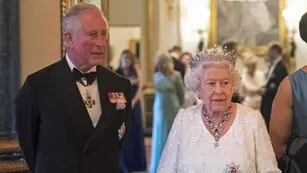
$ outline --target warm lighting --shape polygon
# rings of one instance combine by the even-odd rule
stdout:
[[[210,16],[209,1],[199,0],[180,0],[181,14],[181,18],[180,22],[181,26],[181,39],[182,45],[184,50],[189,51],[193,53],[197,52],[197,48],[200,40],[200,38],[204,39],[204,46],[206,46],[207,37],[208,37],[209,20]],[[202,34],[199,34],[199,30],[203,30]]]
[[[291,2],[290,4],[290,0],[289,0],[287,4],[287,5],[286,9],[283,10],[282,15],[284,19],[288,29],[291,31],[293,31],[297,29],[298,28],[298,24],[301,16],[307,11],[307,4],[305,1],[301,0],[291,0]]]
[[[297,16],[293,15],[289,9],[285,9],[284,11],[283,9],[282,15],[284,19],[288,29],[291,31],[292,30],[296,27],[297,23],[298,23]]]

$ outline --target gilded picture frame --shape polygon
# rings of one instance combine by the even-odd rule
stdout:
[[[66,13],[69,8],[73,5],[77,3],[77,1],[75,0],[60,0],[60,4],[61,16],[61,30],[62,32],[62,23],[63,15],[64,17]],[[62,33],[61,31],[61,55],[63,58],[65,55],[65,50],[64,41]]]
[[[211,14],[210,18],[209,39],[209,47],[218,46],[228,40],[236,41],[242,49],[248,49],[253,50],[254,53],[258,55],[264,55],[268,44],[273,41],[278,41],[284,48],[287,44],[287,32],[285,23],[281,13],[285,7],[285,0],[260,0],[256,1],[254,0],[250,1],[222,0],[210,0],[210,10]]]

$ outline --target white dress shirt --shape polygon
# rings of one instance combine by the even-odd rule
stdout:
[[[102,113],[101,109],[100,98],[98,87],[97,79],[96,78],[92,84],[85,87],[80,82],[76,81],[76,84],[82,97],[83,101],[86,100],[86,92],[88,92],[92,98],[93,99],[95,100],[95,103],[92,108],[90,108],[86,107],[92,122],[92,123],[95,128],[97,124]],[[66,60],[72,72],[73,68],[75,68],[79,70],[81,73],[81,70],[76,67],[71,61],[67,54],[66,55]],[[93,67],[85,73],[92,72],[96,72],[96,66]]]
[[[272,75],[274,70],[277,65],[282,59],[283,58],[279,57],[277,59],[272,62],[272,64],[268,70],[267,77],[266,75],[267,82],[268,82]]]

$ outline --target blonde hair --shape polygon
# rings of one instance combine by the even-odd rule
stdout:
[[[258,58],[258,57],[251,52],[245,52],[241,55],[244,57],[244,65],[246,66],[254,64],[257,64]]]

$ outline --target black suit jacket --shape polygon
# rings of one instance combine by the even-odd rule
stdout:
[[[174,65],[174,69],[179,72],[180,72],[182,79],[184,79],[185,71],[185,67],[183,63],[177,59],[173,57],[172,57]]]
[[[96,127],[94,128],[77,86],[73,78],[72,73],[64,57],[62,60],[28,76],[15,101],[16,107],[16,127],[18,134],[21,147],[24,152],[26,160],[32,172],[33,173],[119,173],[118,158],[121,143],[118,136],[118,130],[126,120],[131,105],[130,100],[130,82],[101,66],[97,66],[97,78],[101,104],[102,114]],[[110,102],[107,95],[110,92],[123,92],[128,102],[126,108],[121,110],[116,110],[116,105]]]
[[[273,71],[272,74],[268,80],[268,81],[265,87],[265,92],[263,96],[262,95],[261,108],[261,112],[267,124],[268,125],[270,118],[272,104],[275,96],[277,92],[278,87],[281,82],[288,74],[286,67],[285,67],[281,61],[279,62],[278,62]]]

